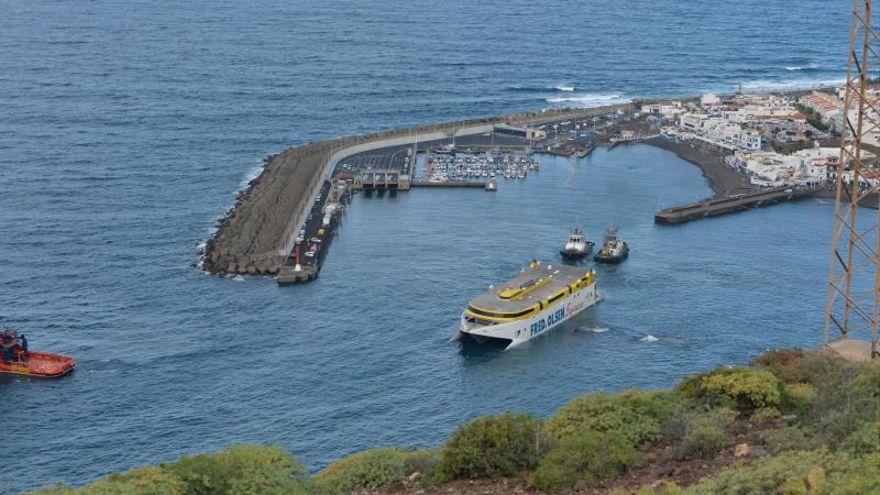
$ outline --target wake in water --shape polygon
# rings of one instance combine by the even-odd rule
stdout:
[[[609,331],[611,329],[608,327],[594,327],[585,326],[574,329],[574,332],[579,333],[604,333]]]
[[[571,168],[571,172],[565,183],[567,189],[573,189],[574,187],[575,178],[578,172],[578,168],[575,161],[570,161],[569,163]]]

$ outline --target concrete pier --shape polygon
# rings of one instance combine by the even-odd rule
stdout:
[[[433,182],[425,180],[412,181],[412,187],[427,188],[485,188],[486,182],[476,181],[460,181],[438,182]]]
[[[678,224],[709,217],[717,216],[775,204],[781,202],[797,200],[812,196],[818,192],[827,190],[827,187],[792,188],[786,187],[778,187],[759,191],[751,193],[711,199],[686,205],[660,210],[655,215],[655,223],[662,224]]]

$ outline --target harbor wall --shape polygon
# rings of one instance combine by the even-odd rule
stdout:
[[[207,241],[202,266],[213,274],[245,274],[264,275],[277,273],[291,247],[297,231],[318,193],[321,183],[328,178],[339,161],[361,152],[422,142],[448,139],[453,133],[457,136],[487,132],[496,124],[535,125],[607,113],[626,108],[629,103],[595,108],[547,110],[398,129],[366,135],[352,136],[304,144],[267,157],[263,171],[237,197],[234,205],[218,223],[214,235]]]
[[[315,182],[308,188],[310,192],[304,202],[295,214],[294,219],[289,225],[283,236],[284,242],[281,255],[287,255],[294,246],[299,226],[303,225],[309,211],[309,207],[317,198],[321,183],[329,179],[337,165],[342,161],[350,157],[362,153],[387,148],[411,145],[418,143],[443,140],[450,137],[450,131],[434,131],[425,133],[410,133],[405,136],[375,140],[347,147],[333,153],[329,158],[321,174],[316,175]],[[455,136],[465,136],[489,132],[493,129],[494,123],[476,126],[466,127],[455,129]]]

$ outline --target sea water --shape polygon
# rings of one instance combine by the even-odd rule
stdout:
[[[458,424],[482,414],[514,409],[546,416],[574,396],[591,391],[667,387],[689,372],[740,362],[768,347],[815,344],[820,339],[832,211],[829,202],[810,200],[673,227],[653,225],[654,210],[711,194],[697,167],[645,145],[597,151],[585,160],[543,159],[541,170],[521,182],[500,180],[500,192],[431,189],[369,198],[355,197],[317,283],[279,288],[271,278],[215,278],[193,268],[198,250],[242,186],[259,172],[261,157],[307,141],[406,125],[550,107],[599,105],[642,97],[810,86],[843,78],[848,24],[847,2],[581,2],[576,8],[522,1],[452,2],[329,1],[55,2],[0,2],[0,319],[28,333],[33,349],[75,355],[77,372],[57,381],[0,377],[0,409],[8,455],[0,488],[15,492],[57,481],[83,483],[107,473],[245,442],[279,444],[302,458],[313,471],[351,452],[386,445],[437,447]],[[572,227],[582,228],[595,242],[612,222],[632,248],[630,258],[620,266],[596,267],[604,301],[546,335],[508,352],[447,342],[467,301],[490,285],[511,277],[533,257],[553,261]]]

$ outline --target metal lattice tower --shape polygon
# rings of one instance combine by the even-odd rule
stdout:
[[[880,87],[880,79],[871,80],[870,72],[880,70],[880,39],[875,28],[871,0],[853,0],[847,72],[842,120],[840,154],[836,180],[836,200],[824,338],[826,345],[833,341],[857,336],[871,338],[871,354],[875,359],[880,358],[878,350],[878,323],[880,274],[880,209],[875,211],[861,206],[880,207],[877,182],[880,177],[877,139],[880,134],[880,94],[872,90]]]

